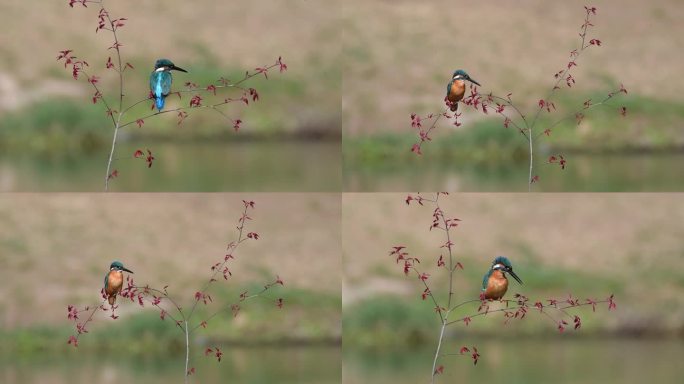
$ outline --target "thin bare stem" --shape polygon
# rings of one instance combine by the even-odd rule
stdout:
[[[229,309],[232,309],[233,305],[237,304],[238,302],[234,302],[229,305],[224,306],[223,308],[215,312],[206,318],[203,322],[207,323],[213,318],[219,314]],[[271,287],[270,285],[265,287],[257,293],[252,295],[246,296],[242,299],[239,302],[244,302],[251,299],[256,298],[263,297],[262,295]],[[202,326],[201,322],[200,324],[194,326],[189,332],[193,332],[201,326]]]
[[[246,220],[248,219],[247,212],[249,205],[245,204],[238,228],[239,233],[237,241],[230,246],[230,253],[234,252],[241,243],[247,239],[243,239],[243,232]],[[215,281],[215,277],[220,269],[221,271],[227,262],[228,262],[229,258],[225,257],[222,263],[218,267],[214,268],[213,272],[209,280],[207,281],[199,292],[204,293],[212,282]],[[199,299],[196,299],[187,318],[189,320],[193,315],[198,303],[199,303]]]
[[[581,110],[584,111],[591,109],[598,106],[607,106],[611,105],[606,102],[611,99],[612,99],[613,95],[610,95],[605,98],[599,102],[595,104],[591,104],[591,105]],[[562,118],[556,121],[546,129],[551,129],[553,128],[562,122],[576,117],[578,112],[573,112]],[[540,132],[534,137],[534,141],[535,140],[542,136],[545,132]]]
[[[429,128],[425,131],[422,130],[422,127],[418,126],[419,132],[419,138],[421,140],[413,145],[412,150],[418,154],[420,154],[422,145],[426,140],[430,140],[429,133],[435,128],[438,121],[444,116],[446,112],[442,112],[437,114],[431,114],[427,115],[427,119],[435,118]],[[414,122],[420,122],[421,118],[418,116]],[[416,117],[412,114],[412,118]]]
[[[121,121],[123,105],[124,89],[124,84],[123,73],[124,69],[122,63],[119,39],[116,32],[117,28],[110,16],[108,11],[105,9],[104,2],[100,1],[101,10],[104,14],[110,26],[108,30],[112,33],[114,41],[114,47],[116,54],[118,63],[118,67],[117,71],[119,76],[119,104],[110,153],[108,160],[105,178],[105,192],[109,191],[109,181],[112,177],[112,164],[116,147],[119,128]],[[112,114],[114,112],[108,106],[108,114]]]
[[[571,53],[571,62],[576,61],[584,50],[589,46],[587,44],[585,47],[585,41],[588,25],[589,27],[589,11],[587,11],[585,18],[585,22],[582,27],[582,31],[580,34],[581,39],[581,44],[579,49],[572,52],[576,52],[573,56]],[[543,100],[547,101],[551,98],[554,93],[556,89],[559,89],[558,84],[564,79],[573,66],[569,64],[565,70],[557,77],[556,81],[551,89]],[[541,104],[536,113],[534,118],[531,123],[530,127],[533,128],[535,125],[541,112],[544,108]]]
[[[113,176],[111,171],[118,136],[118,132],[120,127],[120,122],[121,114],[119,114],[116,122],[109,156],[107,166],[105,180],[105,192],[109,192],[109,181]]]
[[[177,320],[173,315],[166,311],[152,300],[150,300],[148,296],[147,300],[154,306],[160,309],[165,311],[167,316],[168,316],[180,327],[180,323],[185,320],[185,316],[183,312],[182,308],[165,290],[161,290],[147,286],[139,286],[133,285],[129,288],[136,289],[142,291],[145,295],[149,295],[149,292],[156,292],[160,294],[159,299],[163,299],[167,300],[172,303],[172,304],[181,317],[181,320]]]
[[[533,134],[532,129],[532,127],[529,127],[529,132],[528,130],[529,135],[527,138],[529,145],[529,164],[528,187],[528,192],[531,192],[533,180],[533,165],[534,157],[533,144],[534,140],[532,138]]]
[[[105,106],[107,111],[112,111],[112,110],[104,97],[104,96],[100,91],[95,81],[91,81],[92,79],[84,69],[79,70],[85,75],[87,80],[93,87],[96,91],[96,94],[98,94],[101,96],[100,98]],[[108,113],[108,115],[111,119],[113,124],[117,124],[112,113]]]
[[[81,330],[85,330],[85,329],[87,325],[92,319],[94,315],[102,306],[105,303],[106,299],[103,299],[100,304],[99,304],[93,308],[88,317],[80,326],[78,331],[75,337],[77,341],[81,334]]]
[[[509,119],[512,123],[527,140],[529,138],[524,130],[529,130],[529,125],[525,116],[513,102],[509,98],[505,98],[491,94],[487,95],[487,96],[501,101],[512,108],[513,108],[523,121],[525,125],[524,129],[522,128],[511,119]],[[508,117],[501,112],[500,112],[503,116]]]
[[[120,125],[119,128],[123,128],[130,125],[137,123],[138,120],[144,120],[148,118],[169,113],[171,113],[183,111],[196,109],[209,108],[213,109],[217,111],[223,115],[232,122],[234,122],[234,120],[228,117],[216,108],[216,107],[228,104],[237,101],[241,101],[238,99],[227,99],[219,103],[195,106],[180,107],[173,109],[167,109],[162,111],[158,111],[147,115],[138,119],[127,122]]]
[[[449,255],[449,288],[448,301],[447,308],[451,307],[452,300],[453,294],[453,275],[454,271],[453,258],[451,247],[450,232],[449,224],[448,224],[443,212],[438,203],[436,201],[436,205],[443,222],[445,233],[446,231],[447,244],[448,244],[447,248]]]
[[[432,130],[434,129],[437,123],[444,115],[441,113],[439,114],[437,114],[433,122],[426,132],[425,133],[426,137],[428,136],[431,131]]]
[[[189,337],[188,324],[187,320],[184,320],[184,329],[185,333],[186,349],[185,370],[185,383],[187,384],[189,379]]]
[[[439,314],[440,320],[442,322],[444,322],[444,318],[441,312],[441,308],[438,303],[429,286],[425,280],[421,278],[421,274],[418,269],[413,266],[412,267],[412,268],[416,273],[419,279],[423,284],[427,291],[427,295],[430,297],[433,302],[434,303],[436,312]]]
[[[431,379],[431,383],[434,384],[435,380],[438,359],[440,355],[440,352],[445,330],[447,324],[446,321],[443,321],[442,324],[439,337],[438,342],[435,353],[435,356],[433,360],[432,372]]]
[[[522,308],[526,308],[532,310],[539,309],[538,307],[527,305],[517,305],[519,306],[502,308],[484,312],[482,312],[468,316],[455,320],[447,322],[446,325],[454,324],[459,322],[463,322],[466,318],[471,319],[475,317],[484,316],[491,313],[509,311]],[[550,308],[548,307],[563,310],[578,307],[596,304],[603,303],[609,303],[609,300],[602,300],[591,303],[578,303],[574,305],[570,305],[559,307],[550,304],[542,305],[542,309]],[[504,300],[505,303],[508,300]]]
[[[439,193],[437,193],[434,202],[436,207],[435,211],[435,215],[438,215],[444,227],[443,229],[446,235],[446,246],[449,256],[449,287],[447,308],[451,307],[453,296],[453,282],[455,269],[453,253],[451,248],[452,246],[450,231],[451,226],[439,204]],[[434,384],[438,361],[444,336],[445,329],[448,323],[448,317],[451,310],[448,310],[443,316],[441,307],[437,307],[441,320],[441,328],[433,362],[431,379],[431,383]]]
[[[479,299],[472,299],[474,300],[469,300],[458,304],[448,310],[448,313],[450,313],[454,310],[460,307],[470,303],[481,303],[481,300]]]
[[[123,74],[124,70],[122,63],[120,48],[119,40],[116,32],[117,28],[109,15],[109,13],[105,11],[106,17],[111,27],[110,30],[113,36],[115,42],[114,46],[117,56],[118,63],[118,67],[117,71],[119,75],[119,110],[121,114],[123,108],[124,86]],[[102,5],[102,9],[104,10],[104,5]]]

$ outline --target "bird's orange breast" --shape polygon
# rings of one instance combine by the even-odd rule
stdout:
[[[498,270],[494,270],[488,280],[487,286],[485,292],[485,298],[495,300],[501,299],[507,291],[508,282],[503,273]]]
[[[465,93],[465,82],[462,80],[456,80],[452,82],[448,96],[448,100],[453,103],[460,101],[463,97]]]
[[[116,294],[120,291],[123,284],[123,273],[120,271],[110,271],[108,278],[108,283],[106,289],[106,293],[111,296]]]

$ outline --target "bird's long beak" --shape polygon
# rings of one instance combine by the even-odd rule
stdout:
[[[134,272],[124,267],[122,267],[122,271],[123,270],[130,273],[134,273]]]
[[[174,65],[169,69],[174,70],[176,70],[187,73],[187,71],[181,68]]]
[[[479,86],[481,86],[478,82],[473,79],[469,77],[466,79],[468,80],[475,84]],[[517,277],[516,278],[517,280]]]
[[[512,271],[514,270],[510,270],[508,271],[510,274],[518,283],[523,284],[523,283],[519,277]]]

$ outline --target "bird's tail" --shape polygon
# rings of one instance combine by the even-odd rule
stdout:
[[[157,97],[155,100],[156,109],[157,108],[160,112],[164,107],[165,101],[164,97]]]
[[[455,103],[451,103],[450,108],[450,109],[452,112],[456,112],[458,108],[458,102],[453,102]]]
[[[116,300],[116,295],[111,295],[108,297],[108,301],[110,305],[114,305],[114,304]]]

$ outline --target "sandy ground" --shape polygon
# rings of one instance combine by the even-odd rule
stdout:
[[[505,95],[509,92],[521,103],[533,104],[551,87],[554,73],[567,64],[568,53],[578,45],[578,33],[584,17],[583,1],[550,2],[540,0],[471,2],[442,0],[420,1],[379,1],[349,0],[343,7],[344,27],[343,44],[344,66],[343,100],[344,134],[363,135],[386,131],[405,132],[410,126],[409,115],[414,112],[423,114],[440,110],[443,106],[444,89],[453,71],[458,68],[466,69],[470,75],[481,83],[484,91]],[[675,38],[684,34],[684,7],[676,0],[612,0],[595,2],[598,11],[592,36],[602,41],[602,46],[588,51],[579,59],[575,74],[578,86],[572,91],[579,93],[597,89],[602,90],[621,82],[633,93],[665,100],[683,100],[676,77],[681,65],[684,40]]]
[[[337,2],[325,0],[319,2],[266,0],[255,3],[242,2],[204,1],[200,4],[176,0],[166,1],[126,2],[104,1],[113,17],[127,17],[128,21],[118,34],[125,45],[124,52],[134,58],[173,54],[172,59],[178,63],[190,63],[197,57],[249,68],[272,61],[280,54],[289,59],[290,70],[296,73],[308,73],[307,66],[320,60],[327,61],[339,54],[339,45],[328,43],[336,40],[341,33],[337,24],[338,12],[334,12]],[[35,80],[36,74],[55,73],[55,59],[59,49],[74,49],[82,58],[105,54],[111,36],[102,32],[95,33],[98,6],[91,4],[87,10],[77,6],[68,8],[68,0],[41,3],[38,11],[36,3],[10,2],[3,5],[3,24],[9,33],[0,37],[5,62],[0,67],[5,70],[9,69],[21,80]],[[99,63],[93,57],[91,66]]]
[[[228,284],[265,283],[277,274],[282,277],[287,286],[338,295],[341,288],[340,223],[340,195],[327,194],[2,194],[0,198],[0,268],[3,283],[0,287],[0,318],[4,327],[66,319],[66,305],[97,300],[104,276],[112,260],[119,260],[135,272],[136,282],[161,287],[168,284],[170,292],[189,297],[209,278],[211,265],[224,257],[226,244],[237,237],[236,224],[242,208],[242,198],[256,201],[256,208],[250,215],[253,219],[247,230],[259,233],[259,240],[243,243],[236,253],[237,259],[232,266],[234,274]]]
[[[624,305],[622,314],[671,308],[668,312],[681,319],[684,314],[684,302],[679,294],[684,287],[678,270],[684,266],[684,207],[682,194],[559,194],[461,194],[442,197],[442,208],[449,217],[461,218],[461,225],[453,230],[454,254],[468,270],[484,273],[496,255],[506,255],[512,260],[522,278],[525,270],[550,268],[571,273],[583,273],[600,280],[604,276],[626,284],[620,299]],[[421,267],[435,276],[441,276],[434,266],[441,250],[438,246],[444,243],[443,232],[427,231],[432,221],[432,206],[405,205],[406,194],[375,194],[345,194],[343,201],[343,257],[344,261],[343,306],[386,293],[405,295],[416,298],[422,290],[414,279],[407,279],[388,253],[393,245],[406,245],[410,253],[422,259]],[[461,281],[457,284],[460,292],[474,290]]]

